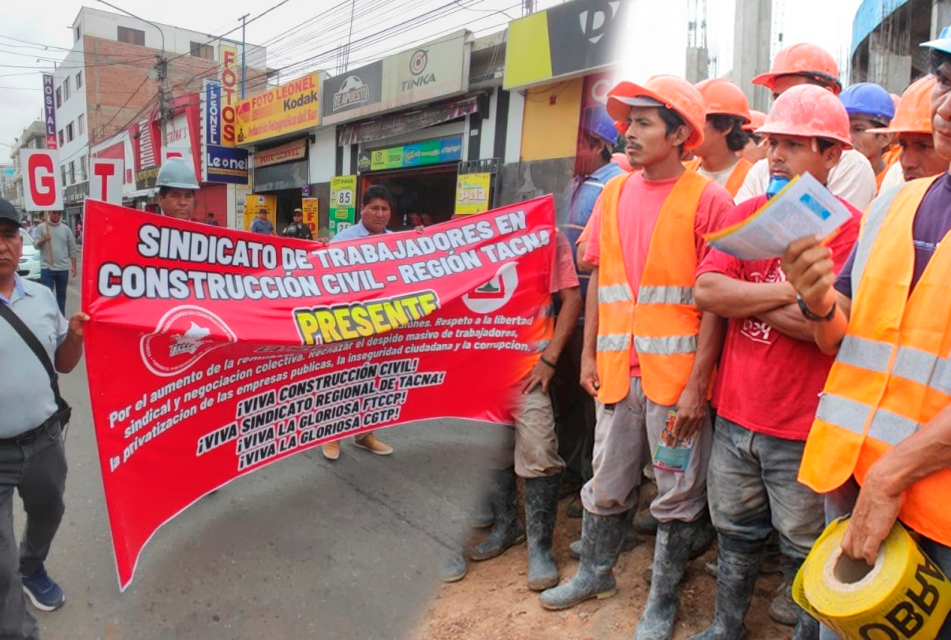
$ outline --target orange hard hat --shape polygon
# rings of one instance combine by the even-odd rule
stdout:
[[[813,44],[801,43],[780,50],[773,61],[769,72],[754,77],[751,83],[765,86],[772,91],[776,79],[781,76],[792,75],[799,75],[812,77],[829,86],[837,96],[841,90],[841,85],[838,79],[839,69],[833,57],[825,50]]]
[[[814,85],[798,85],[789,89],[775,100],[763,126],[756,130],[757,134],[767,135],[771,134],[829,139],[841,143],[845,149],[851,148],[850,123],[849,117],[840,100],[827,90]]]
[[[767,114],[757,110],[750,110],[750,122],[742,127],[747,131],[751,131],[755,132],[758,128],[762,127],[767,118]]]
[[[931,95],[937,80],[935,76],[928,75],[911,84],[902,95],[895,114],[888,127],[870,129],[866,131],[877,133],[919,133],[932,134]]]
[[[675,112],[693,129],[683,146],[688,149],[698,147],[703,142],[703,130],[706,116],[704,99],[694,86],[685,79],[670,75],[658,75],[649,79],[645,84],[641,85],[623,80],[608,93],[607,108],[609,115],[617,121],[627,121],[631,106],[648,107],[667,107]]]
[[[619,167],[628,172],[631,172],[633,169],[631,164],[625,153],[618,152],[612,155],[612,162],[616,163]]]
[[[728,80],[721,78],[715,78],[700,81],[695,86],[705,101],[706,107],[706,115],[730,115],[740,117],[748,124],[751,120],[749,105],[747,98],[740,88]]]

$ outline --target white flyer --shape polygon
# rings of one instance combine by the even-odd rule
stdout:
[[[790,243],[802,237],[810,236],[825,238],[852,218],[850,210],[811,175],[806,173],[791,180],[789,184],[746,220],[706,236],[708,245],[743,260],[756,260],[773,258],[782,255]]]

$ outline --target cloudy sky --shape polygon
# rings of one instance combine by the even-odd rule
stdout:
[[[367,43],[350,54],[350,68],[464,26],[480,35],[501,29],[510,19],[521,16],[521,0],[359,0],[231,0],[226,5],[208,0],[108,0],[112,4],[145,19],[214,35],[240,38],[240,16],[248,14],[247,41],[268,46],[268,66],[286,68],[317,53],[328,53],[321,67],[334,73],[334,48],[350,39]],[[107,11],[114,10],[96,0],[50,0],[23,2],[9,1],[0,24],[0,163],[6,160],[16,137],[41,113],[41,73],[50,72],[72,44],[70,26],[83,5]],[[633,43],[628,69],[639,79],[657,73],[682,73],[689,7],[704,0],[628,0],[633,6],[629,28]],[[775,0],[782,5],[784,44],[808,41],[824,46],[843,60],[848,56],[852,19],[861,0]],[[718,61],[717,72],[722,75],[732,67],[732,49],[734,0],[707,0],[708,44]],[[393,37],[374,43],[371,35],[395,25],[403,25]],[[556,0],[535,0],[539,10],[560,3]],[[355,16],[351,30],[350,12]]]

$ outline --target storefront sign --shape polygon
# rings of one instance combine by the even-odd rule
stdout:
[[[388,234],[315,250],[311,241],[248,235],[230,229],[193,224],[94,201],[88,203],[84,221],[89,237],[110,237],[85,248],[81,307],[98,320],[86,325],[87,366],[93,420],[120,588],[130,585],[140,552],[154,533],[201,497],[233,480],[294,454],[339,439],[408,422],[452,418],[511,425],[514,385],[532,365],[536,341],[545,338],[536,313],[547,302],[554,248],[552,199],[547,197],[490,212],[476,220],[449,221],[422,234]]]
[[[621,63],[629,3],[622,0],[574,0],[511,22],[508,30],[503,88],[509,90],[550,82],[555,79],[577,76],[602,69],[610,65]]]
[[[367,122],[349,124],[342,127],[338,135],[338,145],[342,146],[369,142],[405,134],[471,114],[478,110],[478,97],[473,96],[447,104],[422,110],[385,117]]]
[[[356,194],[357,176],[353,175],[332,177],[330,185],[330,205],[329,230],[331,237],[355,223],[356,203]]]
[[[282,85],[248,99],[239,101],[237,108],[237,144],[247,144],[314,127],[319,124],[319,104],[320,74],[316,72]]]
[[[334,110],[332,102],[323,106],[324,125],[358,119],[368,115],[464,93],[468,87],[469,63],[471,49],[470,32],[463,30],[439,39],[386,58],[374,64],[327,80],[324,85],[324,94],[329,101],[337,100],[338,108]],[[381,73],[380,93],[375,95],[375,73]]]
[[[20,165],[23,178],[23,191],[24,207],[26,211],[62,210],[63,206],[61,175],[58,165],[58,151],[54,149],[29,149],[25,148],[20,150]]]
[[[455,136],[449,138],[434,140],[402,146],[375,150],[367,152],[362,152],[358,160],[358,165],[361,170],[380,170],[429,165],[460,160],[462,156],[462,136]]]
[[[319,198],[303,197],[301,208],[303,214],[302,218],[302,222],[310,227],[312,237],[317,238],[318,225]]]
[[[327,124],[352,118],[375,111],[382,98],[382,61],[377,61],[368,65],[325,80],[323,84],[323,93],[324,99],[321,109],[324,124]]]
[[[211,79],[204,79],[203,95],[204,107],[202,111],[204,134],[204,140],[206,145],[221,145],[221,134],[223,121],[221,114],[221,86],[219,81]]]
[[[43,95],[44,107],[43,107],[46,136],[46,148],[57,150],[58,146],[55,111],[55,94],[54,77],[50,74],[43,74]]]
[[[204,179],[208,182],[243,185],[247,184],[249,175],[248,164],[248,151],[244,149],[216,146],[206,146],[206,174]]]
[[[489,209],[490,188],[493,174],[487,173],[458,175],[457,179],[455,213],[461,215],[481,213]]]
[[[236,109],[238,102],[238,89],[240,64],[235,47],[222,44],[219,47],[221,62],[220,77],[222,132],[221,145],[229,147],[234,146],[236,142]]]
[[[307,139],[303,138],[280,146],[255,152],[254,159],[254,167],[257,168],[279,164],[286,162],[298,161],[306,159],[307,151]]]
[[[311,183],[308,178],[309,170],[309,163],[304,161],[288,162],[281,164],[255,168],[253,173],[254,187],[255,191],[262,192],[278,191],[288,189],[299,189]]]

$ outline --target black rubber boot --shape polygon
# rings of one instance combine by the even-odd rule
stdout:
[[[563,584],[545,591],[539,597],[540,604],[545,608],[551,610],[559,610],[566,609],[591,598],[605,599],[616,594],[616,584],[613,572],[613,568],[617,560],[622,536],[621,515],[601,516],[585,511],[583,516],[581,557],[578,569],[572,578]]]
[[[715,618],[712,626],[699,635],[693,636],[692,640],[741,640],[747,637],[747,630],[743,623],[751,602],[762,556],[761,552],[745,553],[728,550],[729,545],[724,545],[721,537],[717,577],[716,608]]]
[[[477,499],[473,508],[467,519],[467,524],[471,527],[477,529],[485,529],[490,527],[494,524],[493,501],[493,493],[491,489],[487,488]]]
[[[500,555],[512,546],[525,541],[525,532],[522,524],[518,517],[517,502],[518,495],[514,468],[510,467],[495,473],[492,495],[493,512],[495,517],[493,527],[488,535],[481,543],[470,550],[470,558],[475,561],[482,561],[491,559]]]
[[[527,538],[528,544],[528,586],[533,591],[542,591],[557,585],[559,580],[559,573],[552,551],[552,540],[556,519],[560,480],[560,475],[538,478],[527,478],[524,482],[525,492],[524,496]]]
[[[791,640],[817,640],[819,637],[820,627],[819,622],[803,609],[799,608],[799,612],[798,619],[792,634]]]
[[[653,561],[651,586],[645,609],[635,632],[635,640],[667,640],[671,637],[678,610],[678,589],[685,571],[692,547],[696,544],[694,539],[702,532],[702,520],[688,523],[679,521],[663,522],[658,525]]]
[[[623,553],[633,550],[642,540],[632,526],[631,519],[634,511],[630,511],[625,514],[622,520],[622,535],[620,552]],[[576,559],[580,559],[582,547],[582,539],[572,541],[569,545],[569,555]]]
[[[460,546],[447,551],[445,556],[439,569],[439,577],[441,581],[449,583],[458,581],[465,577],[467,570],[466,562],[463,548]]]

